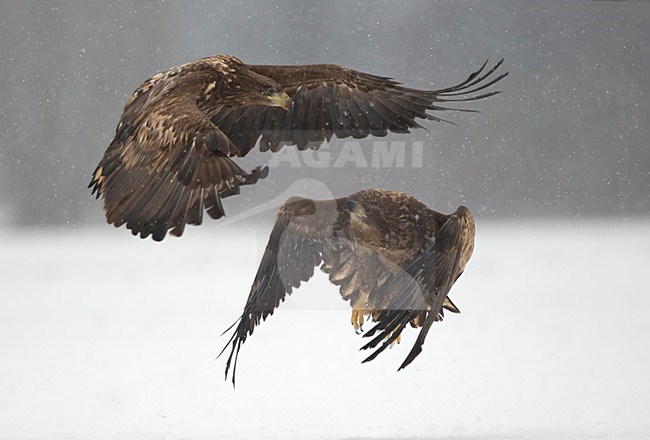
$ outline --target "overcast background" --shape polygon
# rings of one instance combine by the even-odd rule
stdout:
[[[413,142],[423,142],[423,166],[375,170],[350,163],[341,168],[281,170],[290,164],[282,161],[263,184],[243,189],[244,196],[226,201],[229,216],[270,197],[284,193],[293,181],[308,177],[321,181],[337,197],[371,185],[411,192],[443,212],[465,202],[480,217],[520,216],[565,217],[588,216],[646,216],[650,209],[650,149],[648,145],[650,7],[647,2],[574,1],[564,2],[413,1],[406,4],[391,1],[326,3],[317,1],[266,2],[248,5],[229,0],[217,2],[75,2],[5,1],[0,3],[0,130],[0,223],[15,226],[85,225],[102,221],[101,203],[92,199],[85,185],[111,139],[126,98],[149,76],[183,62],[218,53],[235,54],[245,62],[287,64],[332,63],[395,78],[412,87],[438,88],[457,83],[486,59],[506,58],[503,67],[511,75],[497,86],[505,93],[470,105],[482,114],[444,114],[459,125],[428,122],[411,136],[391,135],[386,141],[405,141],[408,153]],[[240,162],[247,167],[270,161],[270,156],[257,153]],[[334,161],[344,142],[336,140],[330,145]],[[360,143],[365,152],[372,150],[372,138]]]
[[[650,156],[649,139],[650,3],[578,0],[533,2],[475,1],[261,1],[247,6],[236,0],[195,2],[108,1],[0,1],[0,438],[143,439],[177,438],[278,439],[452,438],[457,439],[645,439],[650,437],[650,278]],[[216,53],[234,54],[247,63],[334,63],[397,79],[409,86],[430,89],[457,84],[489,58],[511,74],[497,86],[503,94],[468,105],[482,113],[444,113],[455,125],[425,121],[426,130],[383,138],[392,148],[404,144],[405,166],[371,167],[376,138],[353,144],[335,139],[318,159],[324,168],[306,166],[312,155],[254,153],[239,161],[245,169],[271,162],[269,178],[224,201],[228,218],[185,229],[183,237],[156,242],[133,238],[127,230],[106,225],[101,205],[85,187],[111,139],[126,99],[146,78],[171,66]],[[341,196],[372,185],[412,193],[432,208],[446,213],[465,203],[477,218],[476,251],[450,295],[462,311],[432,328],[422,353],[408,369],[395,372],[415,339],[416,331],[407,328],[402,344],[362,366],[361,337],[352,331],[349,307],[320,271],[294,294],[246,342],[239,361],[237,390],[223,380],[224,359],[214,360],[226,339],[219,336],[240,314],[273,222],[274,205],[290,195]],[[412,153],[421,148],[422,160],[412,167]],[[342,151],[363,152],[343,162]]]

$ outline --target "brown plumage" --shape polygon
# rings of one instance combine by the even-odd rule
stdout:
[[[221,199],[239,193],[241,186],[253,184],[268,174],[268,168],[257,168],[249,172],[244,171],[230,158],[246,156],[260,138],[260,150],[278,151],[283,145],[296,145],[299,149],[316,148],[334,135],[340,138],[350,137],[385,136],[389,131],[403,133],[420,126],[415,119],[443,120],[427,111],[451,110],[440,103],[481,99],[499,92],[476,93],[492,85],[508,74],[492,75],[501,63],[486,71],[485,64],[460,84],[434,91],[405,88],[389,78],[359,72],[335,65],[275,66],[247,65],[232,56],[218,55],[197,60],[157,74],[143,83],[127,102],[112,141],[95,171],[89,186],[103,200],[107,221],[117,226],[124,224],[136,235],[162,240],[168,231],[180,237],[186,224],[201,224],[204,210],[214,219],[224,216]]]
[[[321,201],[295,197],[289,199],[279,208],[274,226],[243,312],[228,343],[222,352],[232,346],[226,367],[226,378],[232,362],[234,384],[237,359],[241,346],[257,325],[271,315],[288,294],[312,277],[316,266],[329,275],[330,282],[338,287],[343,299],[350,302],[354,314],[370,315],[376,324],[364,336],[373,338],[362,349],[379,347],[363,362],[371,360],[398,339],[406,324],[421,328],[417,341],[400,368],[404,368],[419,354],[431,324],[443,318],[443,308],[453,312],[460,312],[448,297],[449,290],[462,273],[474,247],[474,222],[469,210],[461,206],[454,213],[447,215],[431,210],[412,196],[383,189],[367,189],[339,199]]]

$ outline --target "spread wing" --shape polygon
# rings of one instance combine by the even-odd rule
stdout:
[[[323,241],[333,236],[333,227],[338,216],[338,212],[335,201],[325,201],[321,202],[297,198],[288,201],[281,207],[260,264],[242,315],[232,327],[236,326],[233,334],[220,355],[231,345],[231,350],[225,369],[226,379],[232,362],[232,381],[234,386],[238,354],[241,346],[253,332],[256,326],[266,319],[293,290],[312,277],[316,266],[321,264]]]
[[[268,171],[257,169],[248,174],[223,153],[229,151],[233,144],[197,105],[197,97],[208,78],[205,69],[193,73],[161,78],[153,77],[137,90],[127,104],[117,128],[115,137],[99,164],[89,185],[97,195],[103,197],[107,221],[117,226],[124,224],[135,234],[145,238],[150,235],[157,241],[162,240],[170,228],[173,235],[181,236],[186,224],[201,224],[204,209],[213,218],[220,218],[224,213],[220,198],[239,193],[239,186],[254,183]]]
[[[503,59],[492,68],[486,71],[486,63],[464,81],[456,85],[438,90],[428,91],[404,87],[392,79],[360,72],[334,65],[276,66],[251,65],[246,66],[257,73],[271,78],[280,84],[293,101],[293,107],[288,111],[260,106],[220,108],[211,118],[245,154],[252,149],[261,135],[260,150],[278,151],[283,145],[295,144],[300,149],[317,148],[332,136],[362,138],[369,136],[386,136],[388,132],[404,133],[420,125],[416,122],[417,118],[441,121],[440,117],[427,112],[446,110],[473,111],[448,108],[449,103],[482,99],[500,92],[496,91],[476,94],[504,78],[507,74],[493,75],[501,64]]]
[[[373,348],[382,343],[364,362],[371,361],[394,341],[408,323],[423,310],[427,311],[426,318],[414,345],[399,369],[406,367],[420,353],[427,334],[434,321],[442,320],[443,310],[450,289],[464,269],[466,256],[464,252],[468,245],[467,240],[473,241],[473,223],[470,229],[466,218],[456,212],[442,226],[437,232],[433,246],[419,255],[403,272],[394,278],[388,288],[392,289],[398,286],[400,290],[385,310],[376,317],[377,324],[364,335],[364,337],[376,336],[361,349]]]

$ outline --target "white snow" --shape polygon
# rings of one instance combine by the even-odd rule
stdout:
[[[357,351],[364,341],[351,330],[349,309],[321,273],[300,289],[242,347],[235,390],[223,377],[224,359],[214,359],[227,339],[218,335],[238,317],[246,299],[269,230],[243,229],[237,226],[189,228],[182,239],[170,238],[160,244],[133,238],[125,231],[107,227],[71,233],[0,233],[0,438],[138,439],[181,438],[263,439],[410,438],[496,439],[648,438],[650,434],[650,282],[650,221],[613,221],[552,224],[538,223],[478,224],[476,253],[450,295],[463,313],[449,316],[429,333],[423,353],[405,371],[395,372],[414,340],[415,330],[411,330],[401,344],[369,364],[359,364],[367,353]]]

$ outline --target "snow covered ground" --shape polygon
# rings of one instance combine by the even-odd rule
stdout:
[[[368,364],[359,364],[366,354],[358,351],[362,341],[349,326],[349,310],[321,273],[286,302],[241,349],[237,389],[223,379],[224,358],[214,359],[227,339],[218,336],[241,313],[268,230],[235,226],[215,227],[212,221],[200,228],[189,228],[182,239],[169,239],[161,244],[135,239],[123,230],[106,227],[70,233],[0,234],[0,438],[158,439],[162,438],[287,439],[427,438],[490,439],[648,438],[650,434],[650,221],[558,223],[478,224],[476,253],[451,295],[463,314],[449,317],[430,332],[423,353],[405,371],[395,372],[413,342],[415,331],[411,330],[401,344]]]

